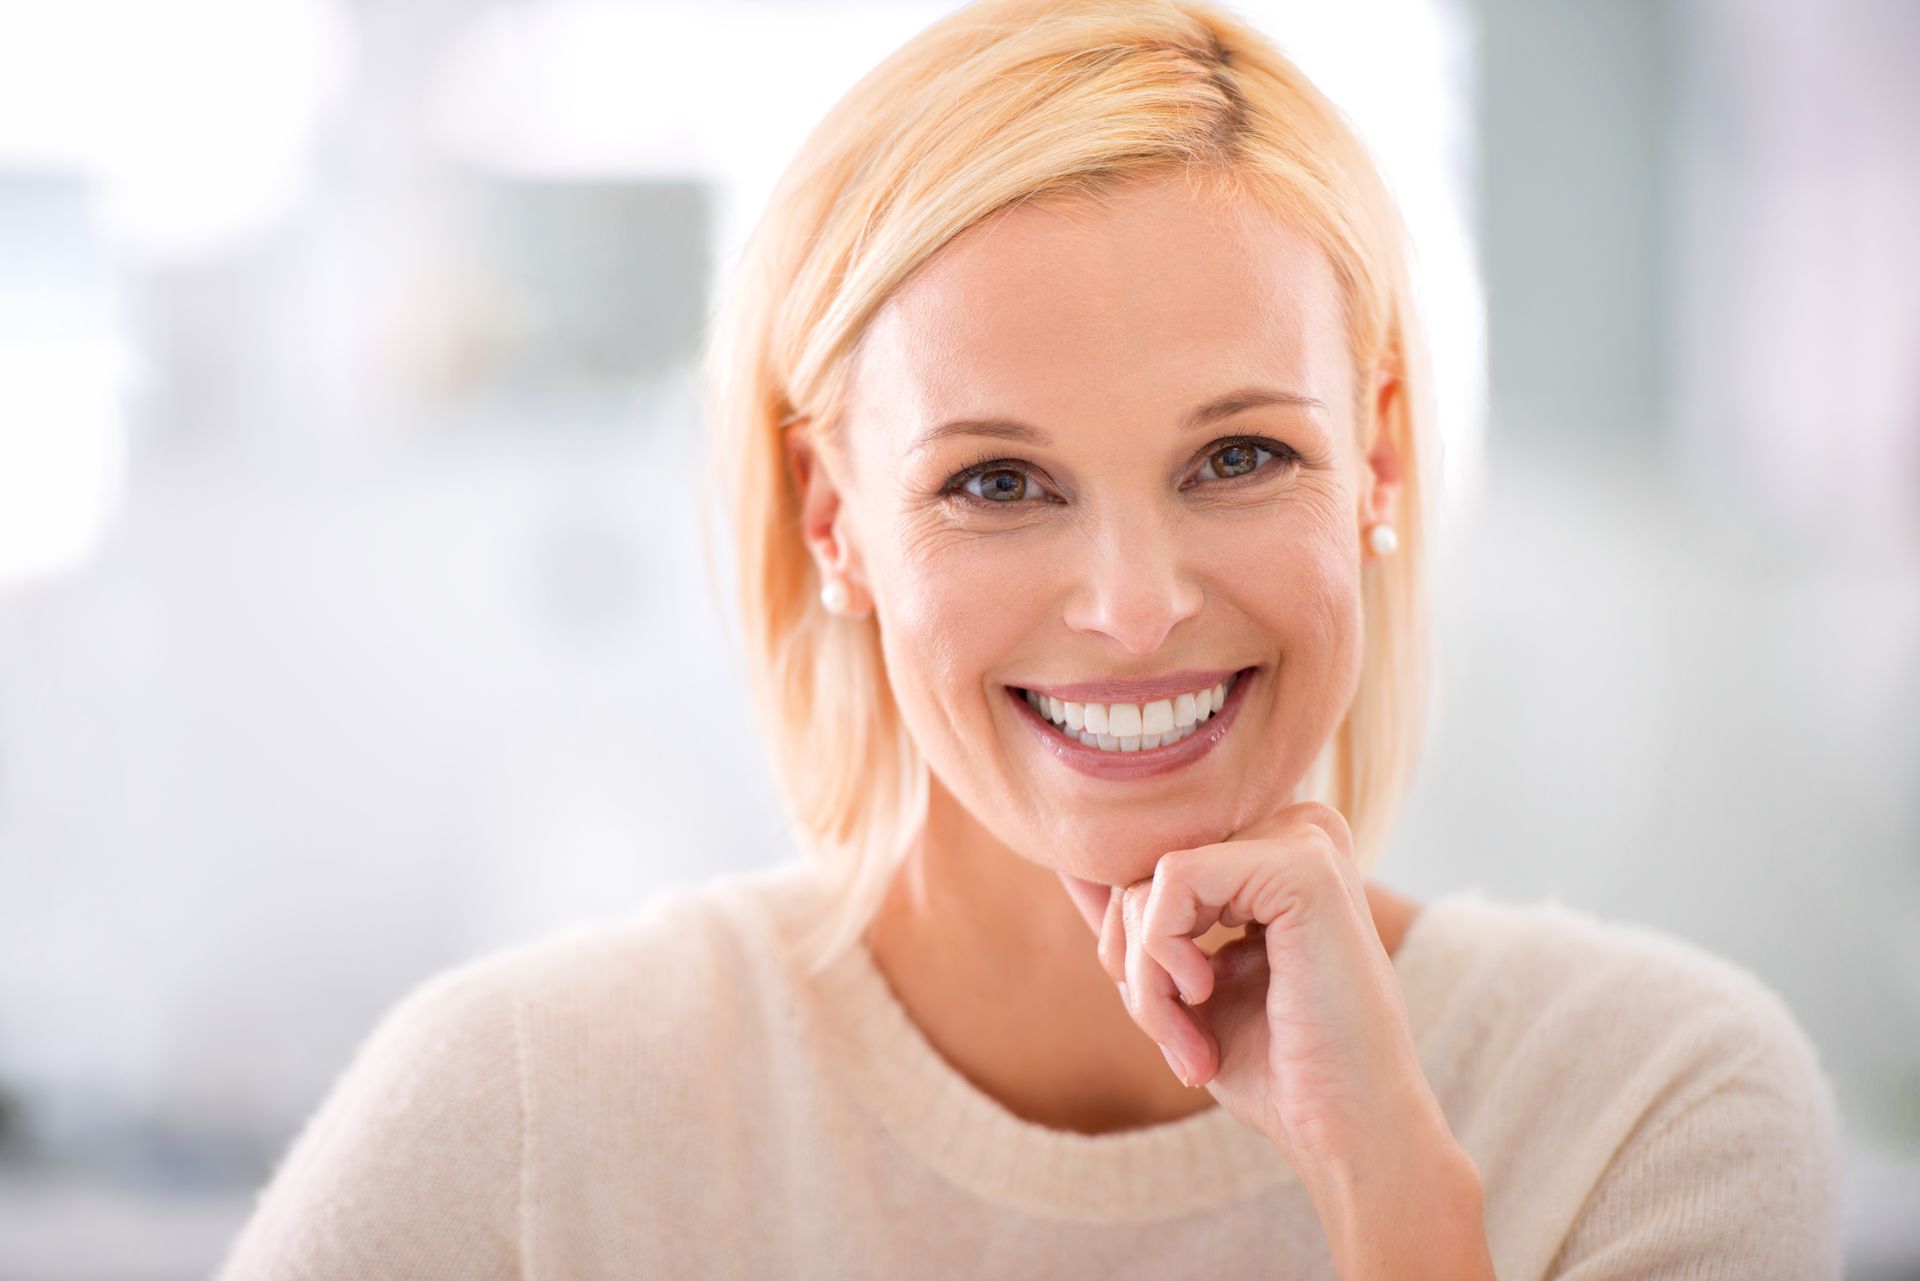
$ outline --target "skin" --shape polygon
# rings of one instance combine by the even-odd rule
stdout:
[[[1197,195],[1180,179],[1142,181],[1095,202],[1077,196],[1021,206],[968,230],[925,264],[874,315],[853,358],[843,436],[822,440],[791,430],[788,460],[803,497],[803,534],[823,572],[848,584],[857,626],[878,626],[894,695],[933,772],[929,819],[865,940],[912,1019],[949,1062],[1013,1114],[1050,1127],[1093,1133],[1170,1121],[1219,1104],[1218,1092],[1187,1087],[1115,986],[1126,967],[1095,948],[1101,914],[1084,891],[1149,886],[1164,856],[1259,834],[1268,857],[1298,857],[1304,779],[1351,703],[1361,669],[1361,575],[1367,526],[1392,519],[1400,466],[1389,442],[1363,455],[1359,414],[1384,412],[1398,384],[1354,370],[1332,263],[1305,233],[1253,204]],[[1202,759],[1167,776],[1123,782],[1083,778],[1039,749],[1004,687],[1256,665],[1262,669],[1230,733]],[[1379,983],[1420,905],[1354,873],[1350,906],[1370,949],[1366,982]],[[1284,390],[1314,403],[1260,405],[1184,432],[1179,423],[1193,407],[1249,385]],[[1051,438],[1045,443],[959,436],[916,449],[923,432],[950,419],[1014,418]],[[1242,938],[1249,916],[1214,911],[1196,939],[1203,954]],[[964,496],[940,492],[979,459],[1002,460]],[[1232,476],[1250,455],[1217,452],[1260,437],[1257,470]]]

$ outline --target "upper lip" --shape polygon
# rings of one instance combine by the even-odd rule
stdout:
[[[1243,668],[1226,669],[1185,669],[1154,677],[1059,684],[1032,684],[1016,686],[1067,702],[1089,703],[1146,702],[1171,698],[1182,693],[1196,692],[1219,684]]]

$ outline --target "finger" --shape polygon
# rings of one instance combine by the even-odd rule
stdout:
[[[1292,831],[1284,834],[1307,839],[1317,854],[1332,866],[1356,907],[1366,907],[1365,878],[1353,857],[1353,839],[1350,826],[1340,810],[1321,802],[1300,802],[1283,812],[1293,819]]]
[[[1109,887],[1108,899],[1103,916],[1098,951],[1100,961],[1109,976],[1117,982],[1125,982],[1125,969],[1126,939],[1122,913],[1123,896],[1119,887]]]
[[[1215,975],[1209,957],[1199,946],[1195,938],[1226,916],[1191,890],[1170,871],[1178,864],[1164,856],[1153,875],[1142,904],[1139,945],[1173,980],[1183,1000],[1190,1006],[1204,1003],[1212,995]]]
[[[1197,922],[1203,919],[1240,920],[1254,926],[1282,926],[1313,914],[1321,905],[1351,899],[1343,857],[1333,840],[1319,827],[1307,823],[1286,837],[1252,842],[1230,842],[1167,854],[1156,866],[1144,943],[1150,953],[1182,978],[1202,979],[1184,958]]]
[[[1129,1012],[1136,1022],[1164,1051],[1185,1085],[1201,1085],[1213,1075],[1215,1057],[1212,1037],[1200,1027],[1193,1013],[1182,1003],[1172,977],[1141,945],[1144,904],[1152,882],[1141,882],[1122,893],[1122,913],[1127,936],[1125,969]]]
[[[1056,869],[1056,873],[1078,910],[1096,936],[1100,934],[1112,887],[1063,872]]]

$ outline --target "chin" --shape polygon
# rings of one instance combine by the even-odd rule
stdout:
[[[1159,860],[1169,852],[1223,842],[1234,829],[1219,822],[1205,823],[1171,821],[1164,824],[1145,824],[1136,821],[1096,823],[1081,826],[1081,838],[1068,847],[1054,845],[1046,861],[1068,873],[1109,885],[1127,885],[1151,877]]]

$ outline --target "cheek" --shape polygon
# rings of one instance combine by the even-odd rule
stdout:
[[[1021,591],[1032,555],[1020,552],[1020,538],[972,538],[946,531],[931,534],[905,526],[881,531],[880,557],[870,558],[871,574],[884,617],[883,642],[896,691],[914,719],[974,716],[988,673],[1014,653],[1038,625],[1036,595]]]
[[[1300,507],[1259,525],[1237,548],[1236,596],[1245,612],[1277,640],[1291,661],[1330,671],[1357,665],[1360,630],[1359,551],[1349,527],[1320,507]]]

